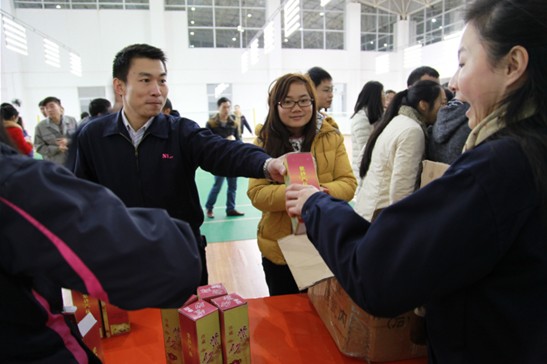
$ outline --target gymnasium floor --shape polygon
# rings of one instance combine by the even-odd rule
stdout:
[[[227,182],[225,181],[219,194],[214,209],[215,218],[212,219],[205,217],[204,223],[201,228],[202,234],[206,236],[209,243],[224,242],[229,241],[255,239],[257,226],[261,216],[261,212],[253,207],[247,195],[248,182],[248,178],[240,177],[237,180],[236,209],[246,215],[239,217],[227,217],[225,212],[226,206]],[[208,194],[214,182],[214,176],[204,170],[198,169],[196,173],[196,183],[200,197],[200,201],[205,212],[205,203],[207,200]]]

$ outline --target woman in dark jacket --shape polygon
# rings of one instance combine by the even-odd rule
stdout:
[[[544,0],[478,0],[468,5],[466,25],[458,54],[460,66],[456,78],[456,92],[471,105],[467,114],[472,131],[465,145],[466,152],[437,180],[383,211],[372,225],[356,215],[349,206],[307,186],[291,186],[287,188],[287,206],[290,215],[302,215],[309,236],[341,284],[361,307],[377,316],[393,316],[422,305],[426,308],[426,325],[430,363],[507,363],[534,364],[547,362],[547,108],[544,101],[547,90],[547,6]]]

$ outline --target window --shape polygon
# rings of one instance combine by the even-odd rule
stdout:
[[[465,4],[468,0],[461,1],[459,0],[442,0],[442,1],[424,9],[412,15],[410,19],[415,25],[415,38],[410,43],[426,45],[442,41],[447,36],[462,30],[464,26],[463,15]]]
[[[361,51],[393,51],[395,39],[394,34],[394,30],[397,19],[397,15],[369,6],[361,5]]]
[[[188,10],[189,47],[195,48],[245,48],[253,37],[264,26],[266,19],[266,7],[265,0],[165,0],[165,10]]]
[[[319,0],[300,0],[299,3],[300,10],[298,16],[300,20],[300,28],[289,35],[285,37],[285,10],[282,11],[282,33],[283,37],[282,48],[289,48],[320,49],[345,49],[345,1],[341,0],[332,0],[322,7]]]
[[[27,8],[50,9],[91,9],[95,10],[100,9],[113,9],[136,10],[149,10],[149,0],[14,0],[14,6],[17,8]]]

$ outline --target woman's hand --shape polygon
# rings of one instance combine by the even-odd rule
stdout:
[[[303,206],[310,196],[317,192],[321,192],[315,187],[310,185],[294,184],[290,184],[286,189],[286,209],[288,214],[292,217],[301,216]]]

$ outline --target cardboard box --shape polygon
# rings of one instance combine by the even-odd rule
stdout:
[[[161,309],[160,311],[162,322],[162,326],[166,359],[166,364],[184,364],[184,360],[181,339],[180,331],[179,314],[177,309]],[[198,299],[196,295],[192,295],[185,303],[182,307],[188,305],[197,301]]]
[[[285,183],[287,186],[293,183],[307,185],[312,185],[320,189],[319,181],[316,170],[316,166],[314,158],[312,154],[308,152],[309,153],[290,153],[286,155],[285,164],[287,171],[285,178]],[[297,217],[291,218],[293,234],[298,235],[306,233],[306,228],[301,218]]]
[[[129,319],[128,312],[113,305],[102,301],[100,301],[102,317],[103,325],[106,338],[109,337],[129,333],[130,331],[130,324]]]
[[[222,283],[218,283],[216,284],[212,284],[198,287],[197,291],[197,295],[200,300],[204,300],[210,303],[212,299],[228,294],[226,290]]]
[[[181,336],[181,342],[183,350],[184,364],[200,364],[204,363],[211,364],[221,364],[223,360],[221,345],[221,340],[219,320],[219,313],[216,307],[205,301],[200,300],[178,310]]]
[[[421,180],[420,187],[423,187],[432,181],[442,176],[449,167],[449,165],[444,163],[436,162],[428,160],[424,160],[422,163],[422,167]]]
[[[250,339],[250,334],[247,301],[236,294],[229,294],[212,300],[212,303],[219,309],[220,315],[220,325],[222,342],[223,360],[224,364],[251,364]]]
[[[343,354],[373,362],[394,361],[427,356],[427,346],[416,345],[410,340],[412,311],[406,313],[393,318],[381,318],[370,315],[357,306],[333,277],[308,289],[308,296],[339,349]]]

